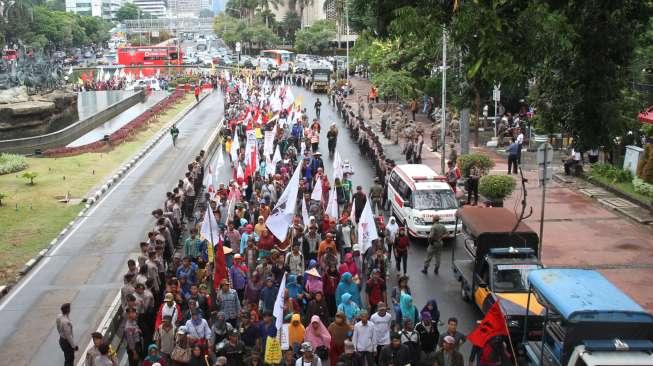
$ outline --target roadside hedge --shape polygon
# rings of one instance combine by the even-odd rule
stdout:
[[[4,153],[0,153],[0,175],[2,175],[17,172],[25,169],[28,165],[25,157],[21,155]]]
[[[589,175],[601,176],[609,180],[613,183],[623,183],[632,181],[633,179],[632,173],[628,170],[624,170],[609,164],[602,164],[598,163],[593,165]]]

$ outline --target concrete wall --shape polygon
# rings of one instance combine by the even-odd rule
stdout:
[[[6,152],[24,154],[31,154],[38,149],[43,150],[56,147],[64,146],[75,140],[116,116],[137,103],[143,102],[145,97],[144,92],[141,90],[132,95],[85,119],[72,124],[61,130],[51,133],[43,135],[17,139],[7,140],[0,140],[0,152]]]

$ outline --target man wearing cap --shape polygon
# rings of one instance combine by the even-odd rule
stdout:
[[[354,193],[352,199],[353,199],[353,203],[355,207],[354,218],[355,216],[355,222],[358,223],[363,210],[367,202],[367,198],[365,194],[362,189],[362,185],[361,187],[360,185],[356,187],[356,193]]]
[[[314,354],[312,346],[310,342],[303,342],[300,349],[302,356],[295,362],[295,366],[303,366],[307,365],[316,366],[321,366],[321,359]]]
[[[177,330],[175,326],[172,322],[172,317],[169,315],[164,315],[163,320],[160,326],[155,330],[154,335],[154,341],[162,354],[169,360],[172,353],[175,347],[175,335]]]
[[[400,366],[410,364],[411,360],[409,347],[406,345],[401,343],[401,337],[398,333],[394,332],[391,337],[390,335],[391,341],[388,345],[384,346],[380,352],[379,359],[379,366]]]
[[[387,308],[384,302],[379,302],[377,305],[377,312],[371,316],[370,320],[373,324],[377,346],[377,363],[378,361],[378,356],[381,350],[386,346],[390,344],[390,336],[392,324],[392,315],[387,312]]]
[[[233,289],[230,288],[230,285],[227,279],[223,279],[221,283],[221,288],[216,297],[217,306],[224,313],[227,320],[234,328],[238,328],[238,317],[241,310],[241,306],[237,292]]]
[[[456,350],[455,339],[451,336],[445,336],[444,341],[443,348],[436,352],[434,357],[435,359],[434,366],[464,366],[464,360],[462,354]]]
[[[375,177],[374,181],[374,185],[370,188],[369,195],[371,200],[371,204],[372,210],[374,214],[379,214],[379,211],[383,209],[381,204],[383,192],[384,188],[380,185],[380,181],[378,177]]]
[[[431,312],[425,311],[421,313],[421,321],[417,323],[414,329],[419,335],[422,362],[426,364],[432,364],[434,359],[434,354],[437,348],[437,344],[439,339],[439,333],[437,327],[437,325],[432,322]]]
[[[246,351],[245,346],[243,342],[239,340],[239,334],[237,330],[233,330],[228,333],[227,341],[222,349],[222,354],[226,359],[225,366],[244,366],[244,359]]]
[[[436,214],[433,218],[433,225],[432,225],[429,237],[429,244],[427,248],[427,257],[424,263],[424,268],[422,269],[422,273],[427,274],[428,272],[428,268],[433,257],[435,257],[435,264],[434,273],[437,275],[439,271],[439,268],[441,260],[441,253],[443,245],[443,238],[448,234],[446,227],[440,223],[440,218]]]

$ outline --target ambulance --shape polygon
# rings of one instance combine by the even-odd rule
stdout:
[[[455,212],[460,207],[453,191],[447,182],[445,177],[438,174],[426,165],[420,164],[403,164],[395,167],[390,174],[388,184],[388,201],[391,205],[392,214],[396,217],[399,224],[405,227],[409,236],[417,238],[428,238],[434,218],[436,214],[449,233],[449,237],[453,238],[456,227]]]

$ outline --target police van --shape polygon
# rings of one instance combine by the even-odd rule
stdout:
[[[445,226],[451,238],[454,234],[456,225],[455,212],[460,207],[453,191],[447,182],[445,177],[438,174],[426,165],[420,164],[405,164],[396,166],[392,171],[389,177],[387,198],[391,205],[392,214],[396,217],[399,224],[405,226],[409,235],[418,238],[425,238],[429,236],[434,216],[439,216],[440,222]]]

